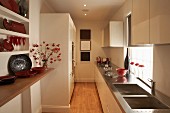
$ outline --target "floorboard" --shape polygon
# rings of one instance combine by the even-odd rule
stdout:
[[[76,82],[75,87],[71,103],[71,108],[70,113],[103,113],[102,110],[102,109],[98,95],[97,90],[95,84],[96,83],[77,83]]]
[[[71,106],[70,113],[103,113],[100,101],[97,90],[95,84],[96,83],[84,83],[80,82],[82,83],[75,83],[75,86],[73,95],[71,101]]]

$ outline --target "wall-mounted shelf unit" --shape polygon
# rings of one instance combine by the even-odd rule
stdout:
[[[29,22],[29,19],[26,18],[8,9],[2,6],[0,6],[0,14],[5,17],[11,18],[17,21],[22,22]]]
[[[29,39],[30,41],[29,36],[30,36],[29,33],[29,19],[18,14],[0,5],[0,18],[5,19],[3,18],[8,18],[6,19],[14,21],[24,24],[25,28],[27,33],[25,34],[17,32],[7,30],[3,28],[0,28],[0,38],[3,39],[7,39],[8,36],[16,36],[17,39],[17,37],[26,38],[25,43],[24,41],[25,45],[24,43],[25,47],[24,48],[22,47],[17,47],[21,49],[17,49],[17,51],[13,50],[15,51],[5,52],[0,52],[1,55],[7,55],[11,56],[9,55],[20,54],[28,54],[29,52],[29,41],[30,43]],[[15,45],[14,43],[13,46]]]
[[[1,52],[1,55],[5,54],[6,56],[7,54],[11,55],[24,54],[28,54],[30,52],[28,51],[14,51],[12,52]]]
[[[20,33],[16,32],[3,29],[0,29],[0,34],[7,35],[17,36],[22,37],[29,38],[29,35],[27,34]]]

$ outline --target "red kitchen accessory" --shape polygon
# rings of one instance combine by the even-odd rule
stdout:
[[[23,78],[32,77],[38,73],[37,71],[31,70],[23,70],[25,71],[20,71],[15,73],[16,76],[20,78]]]
[[[124,76],[127,72],[129,70],[122,68],[117,68],[116,70],[119,76],[124,77]]]
[[[10,3],[8,2],[11,0],[0,0],[0,4],[6,8],[12,11],[12,7]]]
[[[0,4],[10,10],[16,12],[14,13],[19,13],[19,7],[15,0],[0,0]]]
[[[7,19],[3,19],[3,26],[4,26],[6,30],[11,30],[12,26],[11,25],[8,21]]]
[[[118,77],[116,80],[116,82],[121,83],[126,83],[127,82],[127,78],[125,77]]]
[[[0,85],[5,85],[10,84],[15,82],[16,78],[16,76],[13,76],[7,75],[5,76],[0,76]]]
[[[12,46],[12,42],[11,44],[7,39],[4,39],[3,42],[3,47],[8,51],[13,51],[14,49],[13,44]]]
[[[7,19],[5,19],[3,20],[3,24],[5,28],[5,29],[17,32],[26,34],[26,32],[24,24],[13,21],[7,21]]]
[[[39,73],[43,72],[46,68],[44,67],[33,67],[32,70],[37,71]]]
[[[11,30],[13,31],[26,34],[26,32],[24,24],[12,21],[11,22],[11,27],[12,25]]]
[[[12,11],[16,12],[14,13],[19,13],[19,7],[15,0],[7,0],[11,6],[12,7]]]

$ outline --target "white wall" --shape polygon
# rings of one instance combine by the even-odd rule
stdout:
[[[127,37],[126,30],[126,16],[131,12],[132,8],[132,0],[126,0],[124,4],[120,7],[120,9],[116,11],[116,14],[115,12],[110,20],[117,21],[123,21],[124,23],[124,43],[125,47],[127,44],[127,40],[126,35]],[[126,53],[124,53],[124,48],[107,48],[109,49],[105,50],[106,55],[111,58],[112,63],[113,63],[120,67],[124,67],[124,58]],[[125,49],[126,51],[126,48]]]
[[[77,54],[76,58],[77,62],[76,73],[76,78],[75,76],[76,81],[83,82],[90,82],[94,81],[94,61],[96,61],[96,57],[98,56],[105,57],[105,53],[104,52],[102,47],[101,49],[102,43],[102,28],[104,27],[105,23],[106,22],[100,21],[86,21],[74,20],[77,31],[76,30],[77,38],[76,48],[77,48],[76,54]],[[91,52],[90,61],[91,62],[81,62],[80,59],[80,29],[91,29],[91,49],[90,54]]]
[[[154,52],[153,57],[154,55],[153,62],[154,62],[153,67],[153,78],[156,82],[156,89],[160,91],[166,95],[170,97],[170,92],[169,88],[170,84],[170,70],[169,72],[170,68],[169,70],[170,66],[169,67],[170,63],[170,54],[169,49],[170,51],[170,45],[159,45],[154,46]]]

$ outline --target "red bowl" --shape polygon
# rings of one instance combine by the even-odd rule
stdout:
[[[33,67],[32,70],[34,71],[38,71],[36,72],[41,73],[47,68],[43,67]]]
[[[121,83],[126,83],[127,82],[127,78],[125,77],[118,77],[116,80],[116,82]]]
[[[14,83],[16,79],[16,76],[13,76],[8,75],[4,76],[0,76],[0,85],[4,85]]]
[[[31,70],[23,70],[25,71],[20,71],[15,73],[16,76],[20,78],[24,78],[31,77],[37,74],[37,71]]]
[[[127,72],[129,70],[122,68],[117,68],[116,70],[118,74],[118,75],[123,77]]]

